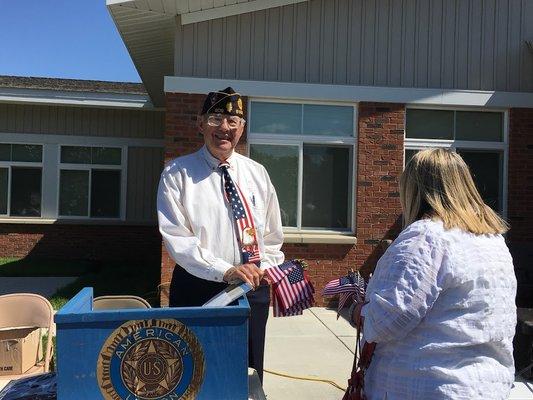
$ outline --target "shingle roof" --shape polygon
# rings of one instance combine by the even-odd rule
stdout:
[[[89,80],[66,79],[34,77],[6,76],[0,75],[0,87],[28,89],[41,89],[48,90],[73,91],[111,93],[132,94],[137,94],[148,95],[142,83],[116,82]]]

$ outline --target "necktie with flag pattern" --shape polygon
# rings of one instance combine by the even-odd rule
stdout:
[[[257,241],[256,232],[252,214],[249,206],[239,187],[233,181],[229,173],[229,164],[226,162],[219,164],[219,168],[222,172],[225,196],[231,208],[236,225],[243,264],[248,262],[255,263],[258,267],[260,264],[261,257]]]

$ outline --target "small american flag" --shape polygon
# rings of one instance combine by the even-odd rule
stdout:
[[[304,267],[305,263],[301,260],[289,260],[278,266],[269,268],[265,272],[269,278],[272,284],[274,297],[273,304],[274,316],[279,317],[297,315],[301,315],[304,309],[311,307],[314,303],[314,288],[308,277]]]
[[[364,279],[358,271],[351,271],[345,276],[333,280],[327,283],[324,288],[322,294],[324,296],[328,296],[339,295],[338,313],[336,318],[338,318],[342,309],[347,302],[351,300],[355,303],[364,303],[365,299],[366,283]]]
[[[228,171],[229,164],[222,163],[218,166],[221,170],[224,178],[224,192],[227,200],[231,207],[233,216],[237,224],[239,235],[239,239],[241,246],[241,250],[243,254],[243,262],[259,263],[261,259],[259,248],[257,244],[254,221],[249,207],[239,187],[233,181]]]

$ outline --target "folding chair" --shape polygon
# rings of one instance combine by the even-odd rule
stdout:
[[[48,372],[52,355],[52,338],[54,331],[53,315],[54,313],[53,307],[47,299],[39,295],[31,293],[16,293],[12,294],[0,295],[0,329],[11,328],[29,328],[31,327],[47,329],[48,338],[43,361],[37,359],[36,354],[36,364],[24,373],[16,375],[8,375],[0,376],[2,380],[11,380],[41,373]]]
[[[151,308],[150,304],[144,299],[140,297],[132,295],[108,295],[106,296],[101,296],[93,298],[93,310],[123,309],[144,309]]]

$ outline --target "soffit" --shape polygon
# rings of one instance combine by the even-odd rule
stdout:
[[[156,106],[164,106],[164,77],[174,75],[174,41],[176,30],[176,24],[185,20],[190,23],[202,21],[296,3],[308,0],[107,0],[107,7],[147,91]]]

